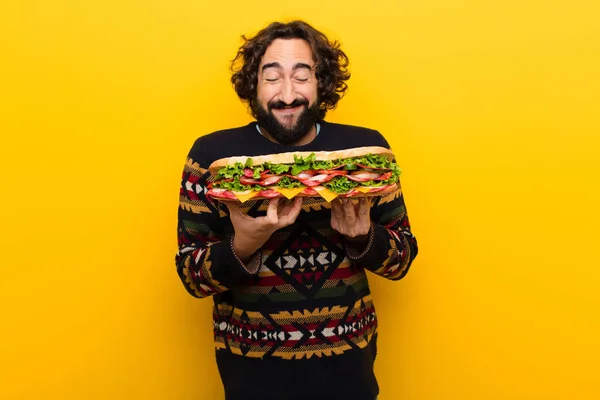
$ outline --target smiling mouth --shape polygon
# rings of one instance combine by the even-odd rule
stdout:
[[[283,114],[291,114],[303,108],[305,106],[301,105],[297,105],[299,106],[287,107],[281,108],[277,108],[273,109],[273,110]]]

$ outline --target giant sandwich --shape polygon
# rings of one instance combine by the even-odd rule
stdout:
[[[381,196],[400,190],[399,181],[400,169],[394,161],[394,156],[390,149],[382,147],[360,147],[340,151],[302,152],[292,152],[252,157],[238,156],[216,160],[209,167],[212,178],[208,186],[207,196],[218,200],[243,202],[250,200],[280,197],[291,199],[297,196],[310,197],[322,197],[329,202],[338,197],[352,197]]]

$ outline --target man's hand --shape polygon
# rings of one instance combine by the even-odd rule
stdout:
[[[370,211],[372,203],[370,198],[362,197],[355,206],[350,198],[337,198],[331,202],[331,227],[342,234],[352,244],[358,248],[365,246],[368,238],[368,234],[371,226]]]
[[[254,218],[247,215],[242,212],[237,202],[225,202],[230,214],[230,218],[234,228],[235,234],[233,241],[234,250],[237,256],[244,262],[250,259],[255,252],[262,247],[275,231],[279,229],[294,223],[301,210],[302,204],[302,197],[296,197],[293,202],[284,199],[276,198],[270,199],[266,216]]]

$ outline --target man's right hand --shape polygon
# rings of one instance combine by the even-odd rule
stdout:
[[[246,262],[250,259],[255,252],[260,249],[276,230],[285,227],[294,223],[301,210],[302,204],[302,197],[296,197],[293,202],[284,199],[276,198],[270,199],[266,216],[254,218],[247,215],[242,212],[237,202],[224,202],[229,210],[230,218],[234,228],[235,234],[233,241],[233,247],[235,253],[241,261]]]

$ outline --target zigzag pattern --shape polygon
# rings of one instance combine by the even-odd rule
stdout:
[[[288,360],[327,356],[334,354],[341,354],[355,347],[361,348],[366,347],[370,339],[376,332],[376,317],[370,294],[357,301],[353,307],[336,306],[329,308],[318,308],[312,311],[306,310],[284,311],[272,314],[263,314],[256,312],[249,312],[229,306],[216,306],[213,326],[217,348],[228,348],[232,353],[257,358],[271,356]]]

